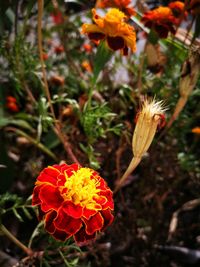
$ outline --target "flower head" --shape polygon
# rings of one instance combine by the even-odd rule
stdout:
[[[98,0],[96,7],[99,8],[104,8],[113,7],[117,8],[123,12],[128,16],[130,16],[135,15],[135,11],[133,7],[129,6],[131,4],[131,0],[100,0],[99,2]]]
[[[54,47],[54,49],[55,53],[60,54],[64,52],[64,46],[62,45],[58,45]]]
[[[66,163],[61,165],[55,165],[45,168],[40,174],[37,179],[33,193],[32,205],[37,205],[39,209],[39,220],[44,219],[45,223],[45,229],[55,238],[59,240],[64,241],[70,237],[73,236],[76,242],[85,244],[90,240],[94,239],[99,231],[103,231],[106,227],[112,223],[113,219],[112,212],[114,208],[112,193],[103,178],[100,177],[98,173],[91,169],[82,167],[77,164],[67,165]]]
[[[169,32],[172,32],[170,33],[175,34],[176,30],[174,26],[178,24],[178,22],[176,18],[174,16],[171,9],[168,7],[159,7],[153,10],[145,12],[142,18],[142,21],[146,27],[147,27],[154,30],[158,35],[161,38],[167,38]]]
[[[135,130],[133,135],[132,146],[134,157],[139,158],[141,158],[147,151],[152,142],[158,127],[163,127],[165,123],[164,110],[165,110],[162,106],[162,101],[157,102],[154,100],[150,101],[146,100],[144,102],[141,110],[137,115],[136,125]]]
[[[185,5],[184,3],[179,1],[177,1],[169,3],[168,7],[171,9],[174,16],[175,17],[179,19],[184,18],[186,18],[187,14],[187,12],[185,12]]]
[[[90,53],[92,50],[93,49],[91,45],[86,43],[84,44],[83,45],[83,49],[86,51],[84,52]]]
[[[55,11],[51,14],[52,19],[54,23],[54,24],[58,25],[63,23],[64,22],[64,18],[61,11],[58,10],[57,12],[57,10]]]
[[[84,60],[81,64],[81,65],[83,68],[85,70],[90,73],[92,72],[92,67],[88,60]]]
[[[12,112],[19,112],[19,109],[16,98],[12,96],[8,96],[7,98],[6,96],[6,105],[7,109],[11,111]]]
[[[82,33],[87,34],[90,39],[98,44],[102,40],[106,40],[109,47],[114,51],[119,50],[124,54],[122,55],[128,55],[128,48],[130,48],[133,53],[136,49],[136,36],[134,28],[125,22],[126,15],[122,12],[117,9],[113,8],[106,13],[105,17],[101,17],[97,14],[95,9],[92,9],[94,24],[88,24],[86,23],[82,25]]]
[[[192,129],[192,133],[194,133],[200,135],[200,127],[196,127]]]

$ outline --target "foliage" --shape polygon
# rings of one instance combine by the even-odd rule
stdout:
[[[173,266],[169,254],[167,259],[161,256],[155,257],[155,244],[169,243],[168,230],[171,215],[186,202],[199,196],[200,167],[199,155],[200,135],[192,132],[193,128],[200,127],[199,120],[200,82],[199,77],[187,100],[186,104],[170,128],[158,129],[152,145],[145,154],[139,166],[129,177],[121,189],[121,194],[115,194],[116,220],[113,227],[106,232],[99,235],[95,243],[91,243],[88,247],[80,247],[70,238],[64,242],[57,241],[44,231],[44,224],[37,221],[38,210],[32,207],[31,202],[33,186],[40,171],[48,165],[79,162],[82,166],[90,167],[100,172],[112,189],[116,188],[117,182],[127,167],[132,154],[132,136],[138,117],[137,113],[141,111],[141,102],[146,98],[164,101],[166,123],[170,120],[180,96],[180,81],[183,77],[181,70],[184,62],[188,62],[190,51],[193,45],[199,47],[199,14],[191,13],[183,24],[177,25],[178,34],[160,40],[153,29],[148,29],[141,21],[144,8],[137,0],[136,15],[125,21],[136,29],[137,37],[137,51],[126,56],[109,48],[105,40],[109,39],[108,35],[97,45],[99,39],[93,42],[80,31],[83,23],[92,22],[91,10],[95,5],[95,1],[61,1],[44,1],[44,9],[42,15],[42,52],[38,48],[38,1],[2,1],[0,12],[0,139],[0,226],[6,226],[36,254],[24,257],[23,252],[17,249],[15,243],[1,242],[0,251],[12,251],[12,255],[21,265],[38,266],[131,266]],[[199,223],[199,216],[196,223],[187,226],[190,216],[182,223],[178,224],[179,230],[172,239],[172,243],[199,247],[198,241],[199,229],[195,228]],[[14,97],[17,109],[9,109],[8,97]],[[154,46],[148,55],[147,44]],[[84,60],[92,70],[84,68]],[[164,1],[166,7],[169,1]]]

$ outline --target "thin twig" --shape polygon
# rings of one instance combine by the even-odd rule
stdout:
[[[6,236],[14,243],[25,252],[28,256],[32,256],[34,252],[29,248],[27,247],[12,234],[2,223],[0,226],[0,231]]]
[[[24,137],[31,143],[37,147],[41,150],[46,154],[52,158],[53,160],[58,161],[58,159],[53,152],[52,152],[41,143],[36,140],[21,130],[13,127],[7,127],[6,130],[8,131],[12,131],[19,135],[20,135]]]
[[[74,154],[68,141],[66,136],[63,134],[61,125],[59,121],[56,118],[54,110],[51,99],[51,97],[48,85],[46,72],[45,68],[45,64],[43,59],[43,55],[42,36],[42,20],[43,10],[44,0],[38,0],[38,44],[39,54],[42,70],[44,85],[44,90],[48,100],[50,108],[51,113],[55,123],[54,131],[59,138],[60,140],[63,144],[65,150],[72,160],[72,161],[78,163],[79,165],[79,162]]]

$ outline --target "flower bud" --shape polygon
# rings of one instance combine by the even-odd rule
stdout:
[[[188,97],[195,86],[196,85],[199,74],[200,66],[200,56],[199,47],[193,47],[190,52],[187,60],[184,62],[181,73],[181,77],[179,85],[180,91],[180,95],[183,97]]]
[[[165,121],[164,114],[163,115],[164,110],[162,105],[162,101],[157,102],[153,99],[150,103],[148,100],[144,100],[143,106],[141,110],[138,114],[137,119],[135,130],[133,135],[132,144],[132,148],[134,156],[135,157],[141,158],[147,151],[155,135],[156,131],[158,127],[162,126]]]

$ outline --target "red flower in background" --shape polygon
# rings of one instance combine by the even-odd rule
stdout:
[[[90,53],[92,51],[93,47],[89,44],[85,43],[84,45],[83,43],[83,48],[86,52]]]
[[[101,0],[97,2],[96,7],[98,8],[102,8],[113,7],[117,8],[123,12],[128,16],[132,16],[135,15],[135,11],[134,8],[129,6],[131,4],[131,0]]]
[[[9,97],[6,97],[6,105],[7,109],[11,111],[12,112],[19,112],[19,109],[16,98],[11,96],[7,96]]]
[[[168,7],[171,9],[173,14],[175,18],[179,19],[179,22],[180,24],[181,20],[187,17],[187,12],[185,10],[185,5],[184,3],[179,1],[177,1],[169,3]]]
[[[54,49],[55,53],[60,54],[64,52],[64,46],[62,45],[58,45],[54,47]]]
[[[37,205],[39,209],[39,220],[44,219],[45,223],[45,229],[56,239],[63,241],[73,236],[76,242],[81,244],[86,244],[89,240],[93,240],[98,232],[103,230],[112,223],[113,219],[112,212],[114,208],[112,193],[103,178],[100,177],[97,172],[89,168],[84,168],[76,164],[68,165],[66,164],[50,166],[44,169],[37,178],[36,184],[33,192],[32,205]]]
[[[161,38],[167,38],[169,32],[171,32],[173,34],[175,34],[176,30],[175,26],[177,25],[179,21],[177,21],[177,20],[174,16],[171,9],[168,7],[159,7],[155,9],[150,11],[145,12],[141,20],[144,24],[147,27],[154,30],[158,35]]]
[[[60,10],[55,10],[54,13],[51,14],[51,16],[53,20],[54,24],[58,25],[63,23],[64,21],[63,15],[62,12],[58,11]]]

